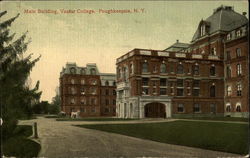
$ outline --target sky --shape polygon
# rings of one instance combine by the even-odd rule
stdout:
[[[40,80],[40,89],[42,92],[41,100],[46,100],[50,101],[56,94],[56,89],[59,85],[60,72],[67,62],[75,62],[79,66],[84,66],[88,63],[96,63],[100,72],[107,73],[115,73],[116,67],[116,59],[122,55],[135,48],[139,48],[163,50],[179,40],[179,42],[189,43],[201,19],[205,19],[211,15],[214,9],[222,5],[226,5],[233,6],[235,11],[239,13],[245,12],[249,15],[247,0],[239,1],[145,1],[70,1],[0,1],[1,11],[6,9],[8,13],[0,21],[4,21],[20,13],[20,15],[11,26],[11,32],[16,34],[16,38],[20,37],[24,32],[28,31],[27,40],[31,38],[31,42],[28,46],[28,50],[24,53],[27,55],[32,53],[34,59],[41,55],[41,59],[37,62],[30,75],[30,84],[34,87],[37,81]],[[108,14],[104,12],[98,12],[101,10],[110,10],[108,9],[123,10],[131,10],[131,13],[114,13]],[[77,10],[92,10],[96,12],[91,14],[85,13],[77,13]],[[46,10],[57,11],[57,14],[53,13],[39,13],[38,10]],[[75,13],[61,13],[61,9],[68,10],[75,10]],[[25,10],[34,11],[36,13],[26,13]],[[135,8],[139,12],[133,12]]]

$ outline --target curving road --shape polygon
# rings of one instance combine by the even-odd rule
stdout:
[[[39,139],[37,140],[41,143],[42,149],[39,155],[40,157],[57,158],[64,158],[97,157],[200,157],[204,158],[227,157],[239,157],[239,155],[200,149],[175,145],[166,144],[122,135],[88,129],[72,126],[74,124],[85,124],[108,123],[106,122],[97,122],[73,121],[75,122],[67,121],[55,121],[55,119],[49,119],[41,117],[37,119],[24,121],[20,121],[20,124],[31,124],[36,121],[38,125],[38,133]],[[150,120],[136,120],[134,121],[120,121],[108,122],[111,123],[138,123],[153,122]],[[158,121],[172,121],[170,120],[155,120]]]

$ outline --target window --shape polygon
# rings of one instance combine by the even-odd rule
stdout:
[[[177,96],[183,96],[184,90],[183,88],[177,88]]]
[[[232,105],[228,104],[226,106],[226,112],[231,112],[231,106]]]
[[[113,82],[113,86],[116,86],[116,82],[114,80]]]
[[[231,86],[227,86],[227,96],[231,96],[232,92],[232,90]]]
[[[198,80],[194,80],[193,83],[193,96],[199,96],[200,86],[200,81]]]
[[[200,112],[200,104],[196,103],[195,102],[193,111],[196,113]]]
[[[242,94],[242,86],[239,82],[237,85],[237,96],[241,96]]]
[[[96,109],[95,108],[91,108],[91,112],[95,113],[96,111]]]
[[[231,58],[230,51],[227,51],[226,54],[227,60],[230,60]]]
[[[124,80],[126,80],[128,79],[128,69],[129,68],[125,67],[123,69],[124,76],[123,74]]]
[[[216,72],[215,73],[216,70],[214,65],[213,64],[210,68],[210,76],[215,76]]]
[[[183,87],[184,83],[183,85],[183,79],[177,79],[177,87]]]
[[[239,102],[236,106],[236,112],[241,112],[241,104]]]
[[[143,87],[142,90],[142,94],[144,95],[148,95],[149,93],[148,92],[148,88]]]
[[[193,83],[193,87],[199,88],[200,86],[200,81],[198,80],[194,80]]]
[[[75,84],[75,80],[73,79],[70,80],[71,84]]]
[[[104,111],[106,113],[110,112],[109,111],[109,108],[105,108]]]
[[[239,77],[242,73],[242,71],[241,64],[237,64],[236,68],[237,66],[237,74]]]
[[[71,90],[71,94],[76,94],[76,91],[74,87],[71,87],[70,92]]]
[[[199,65],[194,65],[193,71],[194,75],[199,75]]]
[[[174,73],[174,63],[173,63],[171,64],[170,65],[170,73]]]
[[[156,89],[157,88],[153,88],[152,91],[153,95],[156,95],[157,94]]]
[[[85,112],[85,108],[80,108],[80,112]]]
[[[229,66],[227,66],[227,77],[230,78],[231,78],[231,67]]]
[[[193,96],[199,96],[199,89],[193,89]]]
[[[96,75],[96,70],[93,68],[90,69],[90,74],[92,75]]]
[[[109,105],[109,100],[107,98],[105,101],[106,106],[107,105]]]
[[[71,74],[75,74],[76,73],[76,69],[72,67],[71,69],[70,67],[70,72]]]
[[[106,89],[105,91],[105,95],[109,95],[109,89]]]
[[[206,25],[204,23],[202,26],[201,24],[200,31],[200,36],[204,36],[206,33]]]
[[[160,72],[162,73],[166,73],[167,72],[166,68],[166,64],[162,63],[160,67]]]
[[[160,81],[160,86],[167,86],[167,79],[165,78],[161,78]]]
[[[158,68],[157,65],[154,64],[153,69],[153,73],[157,73],[158,72]]]
[[[116,90],[113,90],[113,95],[116,95]]]
[[[80,90],[81,95],[84,95],[85,94],[85,90],[82,86]]]
[[[227,36],[227,40],[231,40],[231,35],[230,32]]]
[[[236,56],[237,58],[241,56],[241,49],[240,48],[236,48]]]
[[[129,67],[130,74],[131,74],[135,73],[133,71],[133,63],[131,63]]]
[[[85,84],[85,80],[83,79],[81,79],[81,84],[84,85]]]
[[[216,113],[216,104],[210,104],[210,112],[212,113]]]
[[[121,69],[119,68],[117,68],[117,78],[120,79],[121,77]]]
[[[177,109],[178,112],[184,112],[184,105],[182,104],[178,104]]]
[[[215,47],[211,49],[211,55],[216,55],[216,48]]]
[[[239,30],[236,32],[236,36],[239,37],[241,36],[241,30]]]
[[[90,93],[92,94],[96,94],[96,88],[92,87],[90,89]]]
[[[72,98],[71,97],[70,104],[75,104],[75,100],[76,99]]]
[[[105,86],[109,86],[109,81],[106,81],[105,84]]]
[[[143,72],[148,72],[148,63],[144,62],[142,65],[142,72],[145,73]]]
[[[91,103],[92,105],[96,105],[96,99],[95,98],[91,98]]]
[[[210,88],[210,97],[215,97],[216,89],[216,88],[213,84]]]
[[[80,72],[82,75],[85,74],[85,70],[83,69],[81,69]]]
[[[81,101],[80,99],[81,104],[85,104],[85,98],[81,98]]]
[[[182,69],[184,69],[182,64],[178,64],[177,69],[177,74],[183,74],[184,72],[184,70]]]
[[[116,105],[116,101],[117,100],[113,99],[113,105]]]
[[[160,95],[166,95],[167,93],[167,89],[165,88],[160,88]]]
[[[142,86],[148,86],[149,82],[149,78],[142,78]]]
[[[90,79],[90,83],[93,85],[96,85],[97,83],[97,81],[93,79],[91,81]]]

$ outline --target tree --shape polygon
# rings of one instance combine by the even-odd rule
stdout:
[[[49,108],[49,112],[52,114],[58,114],[60,111],[60,98],[58,94],[57,93],[55,97],[53,97],[52,102]]]
[[[26,56],[28,57],[23,57],[28,45],[30,41],[26,41],[27,32],[20,37],[14,40],[15,34],[10,34],[10,27],[13,22],[18,18],[19,14],[14,17],[2,22],[2,18],[8,11],[0,12],[0,17],[1,21],[0,26],[0,97],[1,113],[1,117],[3,121],[2,129],[3,139],[7,139],[12,133],[17,123],[17,119],[24,117],[31,117],[32,113],[32,104],[40,99],[41,94],[42,93],[38,91],[39,87],[39,80],[36,85],[33,89],[32,89],[25,85],[27,79],[31,71],[35,64],[41,57],[31,60],[32,53]]]

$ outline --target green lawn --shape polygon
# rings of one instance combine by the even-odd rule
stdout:
[[[74,118],[76,119],[68,118],[59,118],[55,120],[58,121],[122,121],[135,120],[139,120],[137,119],[131,119],[127,118],[129,119],[119,118],[104,117],[100,117],[94,118],[95,117],[91,118]]]
[[[26,125],[18,125],[14,132],[16,134],[12,137],[3,142],[2,143],[3,154],[6,156],[25,157],[29,158],[33,157],[37,157],[40,150],[41,149],[40,144],[26,138],[32,135],[32,126]]]
[[[206,120],[221,121],[230,121],[243,122],[247,122],[250,120],[248,118],[244,118],[230,117],[195,117],[191,118],[182,118],[185,119],[202,120]]]
[[[176,121],[174,122],[156,123],[134,124],[113,124],[91,125],[79,125],[80,127],[99,130],[104,131],[126,135],[140,138],[152,140],[165,143],[181,145],[201,148],[220,151],[242,154],[248,154],[248,124],[243,124],[212,122],[198,122]]]

